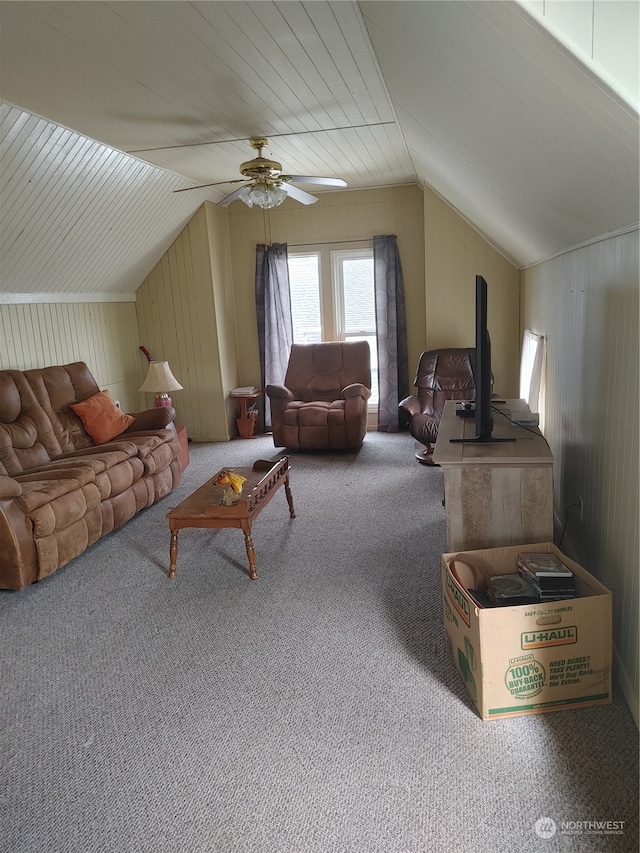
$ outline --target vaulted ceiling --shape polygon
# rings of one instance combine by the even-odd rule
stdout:
[[[205,198],[217,203],[238,185],[229,183],[175,194],[174,189],[239,179],[238,164],[255,156],[247,141],[252,136],[268,136],[267,155],[281,162],[287,174],[343,177],[353,189],[417,183],[431,187],[518,266],[525,266],[603,234],[626,228],[638,221],[638,112],[520,3],[449,0],[445,2],[235,2],[1,2],[0,83],[2,137],[0,294],[131,294]]]

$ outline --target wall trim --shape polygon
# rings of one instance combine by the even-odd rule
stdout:
[[[136,293],[102,293],[0,293],[0,304],[24,304],[47,303],[81,303],[96,302],[100,303],[109,302],[136,302]]]

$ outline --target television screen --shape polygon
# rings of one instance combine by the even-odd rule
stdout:
[[[491,365],[491,344],[488,328],[487,305],[487,283],[482,276],[476,275],[476,374],[475,378],[476,392],[475,422],[476,440],[481,441],[490,441],[492,436],[493,422],[491,407],[492,374]]]
[[[474,438],[450,439],[454,443],[511,441],[515,439],[493,437],[492,396],[491,344],[488,328],[488,314],[487,283],[482,275],[476,275],[476,295],[475,299],[476,319],[475,372],[474,378],[475,386],[475,434]]]

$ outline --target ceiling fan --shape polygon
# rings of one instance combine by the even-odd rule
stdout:
[[[234,201],[239,199],[249,206],[257,205],[264,208],[274,207],[282,203],[288,196],[306,205],[314,204],[318,198],[292,184],[298,183],[337,187],[347,187],[347,182],[340,178],[334,178],[292,175],[283,175],[281,163],[263,157],[262,152],[269,142],[266,137],[254,137],[250,139],[250,144],[258,153],[257,157],[241,164],[239,170],[245,179],[231,180],[181,189],[173,192],[181,192],[218,185],[243,182],[243,186],[233,191],[218,203],[225,208]]]

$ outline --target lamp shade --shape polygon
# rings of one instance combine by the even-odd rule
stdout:
[[[177,390],[183,390],[183,386],[177,381],[172,372],[167,361],[153,361],[149,363],[147,375],[139,391],[143,392],[158,393],[164,393]]]
[[[277,183],[271,182],[257,182],[254,184],[245,186],[241,190],[238,196],[247,206],[251,207],[255,204],[264,209],[268,209],[279,205],[287,198],[288,194],[286,190]]]

